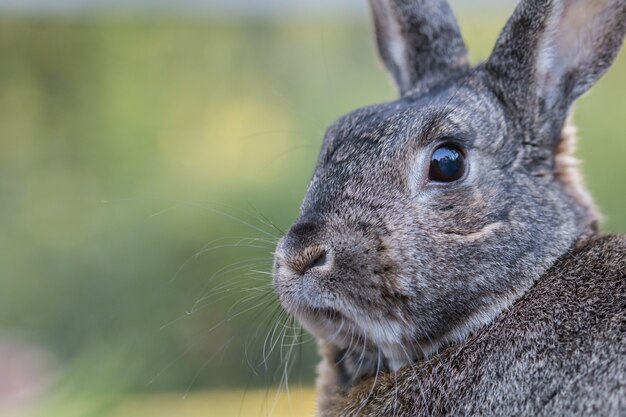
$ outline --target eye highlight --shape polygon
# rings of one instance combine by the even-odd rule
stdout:
[[[466,163],[465,156],[457,146],[452,144],[444,144],[435,149],[431,157],[429,172],[429,178],[431,181],[448,183],[461,179],[465,173],[466,167]]]

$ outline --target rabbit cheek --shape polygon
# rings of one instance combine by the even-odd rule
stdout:
[[[441,196],[432,203],[422,217],[427,217],[424,222],[428,230],[434,234],[474,241],[487,237],[494,231],[502,226],[502,216],[498,214],[500,210],[487,204],[486,199],[480,191],[475,190],[463,192],[456,192]]]

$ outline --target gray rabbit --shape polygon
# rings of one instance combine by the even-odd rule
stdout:
[[[489,60],[472,68],[456,21],[445,0],[370,0],[380,54],[400,91],[399,100],[360,109],[338,120],[327,130],[321,153],[297,222],[277,245],[274,267],[274,286],[283,307],[317,338],[323,359],[318,371],[319,416],[626,416],[626,237],[598,235],[598,214],[581,181],[571,154],[575,133],[568,120],[572,104],[607,71],[620,50],[626,30],[626,0],[522,0],[500,36]]]

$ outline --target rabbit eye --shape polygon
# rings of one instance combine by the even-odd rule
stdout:
[[[431,181],[442,182],[452,182],[461,179],[465,172],[465,158],[462,152],[457,146],[450,144],[444,144],[436,149],[433,153],[431,158],[429,172],[429,178]]]

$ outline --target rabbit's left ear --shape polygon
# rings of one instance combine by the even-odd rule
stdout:
[[[534,120],[539,122],[539,136],[549,140],[557,140],[572,103],[598,81],[614,61],[622,45],[626,31],[626,0],[522,0],[498,40],[487,67],[503,100],[514,108],[514,114],[522,115],[531,111]]]
[[[453,75],[463,72],[469,68],[468,54],[456,20],[446,0],[369,0],[374,21],[377,42],[380,55],[399,88],[401,95],[418,86],[426,88]]]

